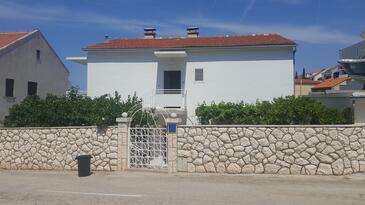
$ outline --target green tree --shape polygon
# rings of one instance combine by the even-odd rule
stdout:
[[[9,115],[5,117],[4,125],[10,127],[40,127],[63,126],[84,126],[95,125],[101,126],[116,125],[115,119],[121,116],[122,113],[132,110],[132,107],[142,107],[142,100],[136,96],[128,96],[127,100],[122,100],[120,95],[116,92],[115,92],[114,96],[108,95],[92,98],[78,94],[78,89],[74,88],[71,88],[66,96],[61,96],[49,95],[44,99],[37,96],[30,96],[26,98],[20,103],[15,105],[9,109]],[[148,113],[142,110],[133,117],[132,125],[138,125],[142,126],[153,120],[152,116]]]

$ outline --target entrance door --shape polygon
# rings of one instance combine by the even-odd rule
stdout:
[[[164,71],[164,93],[167,94],[177,94],[181,93],[181,71]]]

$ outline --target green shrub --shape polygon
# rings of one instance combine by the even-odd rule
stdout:
[[[225,103],[223,102],[218,104],[212,103],[210,106],[204,103],[196,108],[196,114],[199,120],[203,124],[246,124],[259,125],[272,124],[276,125],[305,124],[349,124],[353,123],[353,113],[351,108],[346,108],[340,111],[326,107],[317,101],[307,97],[302,97],[288,96],[286,97],[281,97],[273,99],[271,102],[265,101],[258,101],[254,104],[248,104],[243,102],[239,103]]]
[[[5,117],[4,125],[8,127],[36,127],[71,126],[83,126],[95,125],[102,126],[115,125],[116,118],[121,116],[122,112],[127,112],[133,110],[133,107],[138,108],[142,108],[142,100],[135,96],[129,96],[125,101],[121,100],[121,96],[116,92],[114,96],[104,95],[100,97],[94,98],[79,95],[77,89],[72,88],[66,96],[61,96],[49,95],[43,99],[37,96],[30,96],[26,98],[19,104],[15,105],[9,109],[9,115]],[[133,119],[132,125],[140,124],[144,125],[148,123],[148,119],[151,123],[152,117],[147,113],[142,111],[137,113]]]

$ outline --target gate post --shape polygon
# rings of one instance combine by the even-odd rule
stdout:
[[[181,120],[180,118],[176,118],[176,114],[172,112],[171,117],[166,119],[167,133],[167,161],[168,171],[169,173],[173,173],[177,172],[177,165],[176,160],[177,162],[177,124],[182,121]]]
[[[116,121],[118,124],[119,131],[118,132],[118,170],[121,171],[125,171],[128,167],[128,139],[129,131],[128,129],[130,125],[131,119],[130,117],[129,119],[127,113],[123,112],[125,113],[122,113],[122,117],[117,118]]]

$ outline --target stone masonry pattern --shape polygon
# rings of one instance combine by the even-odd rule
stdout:
[[[77,170],[77,163],[76,156],[84,154],[90,154],[94,157],[91,160],[91,170],[109,171],[117,170],[118,146],[118,127],[111,127],[104,129],[99,129],[95,127],[66,128],[12,128],[8,129],[4,128],[0,128],[0,169],[17,169],[62,170]]]
[[[243,173],[254,173],[308,175],[343,175],[361,172],[365,172],[365,158],[364,154],[365,142],[365,128],[360,126],[350,126],[346,127],[334,126],[303,127],[287,126],[260,127],[254,126],[250,127],[236,126],[238,127],[206,126],[183,126],[178,129],[178,136],[177,167],[178,171],[191,172],[226,173],[236,174]]]

